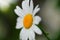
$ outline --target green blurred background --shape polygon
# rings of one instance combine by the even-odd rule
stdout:
[[[41,23],[38,25],[41,25],[41,27],[47,34],[48,32],[47,36],[51,39],[49,40],[60,40],[60,0],[33,0],[34,4],[35,7],[38,3],[39,4],[41,9],[36,15],[39,15],[42,19]],[[18,4],[21,8],[21,4],[23,0],[13,0],[13,2],[9,4],[9,8],[8,6],[5,6],[1,7],[1,2],[0,5],[0,40],[19,40],[19,34],[21,29],[19,29],[19,30],[15,28],[16,24],[16,20],[18,16],[15,14],[14,10]],[[44,34],[40,35],[40,36],[36,34],[36,40],[48,40],[45,35],[44,37]],[[3,0],[3,1],[4,1],[5,0]]]

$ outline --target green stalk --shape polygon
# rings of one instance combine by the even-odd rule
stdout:
[[[47,33],[44,31],[40,25],[37,25],[41,30],[45,37],[49,40],[51,39],[49,38]]]

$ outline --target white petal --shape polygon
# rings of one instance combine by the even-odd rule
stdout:
[[[30,30],[29,33],[29,40],[35,40],[35,35],[34,31]]]
[[[29,11],[29,0],[24,0],[22,3],[22,7],[25,13],[28,13]]]
[[[30,10],[32,14],[33,8],[33,1],[31,0],[30,3]]]
[[[25,14],[22,13],[24,13],[22,9],[18,6],[16,6],[16,10],[18,10],[20,14],[20,16]]]
[[[20,33],[20,39],[24,40],[28,40],[28,35],[27,30],[26,30],[23,28]]]
[[[34,19],[33,23],[35,24],[39,24],[40,20],[41,22],[41,17],[37,16],[35,16]]]
[[[36,33],[40,35],[42,34],[42,31],[35,25],[33,25],[32,28],[32,30]]]
[[[20,12],[19,10],[18,12],[18,9],[13,10],[15,11],[15,12],[18,16],[23,17],[23,16]]]
[[[34,15],[41,9],[37,7],[40,5],[37,5],[34,10],[33,13]]]
[[[23,18],[19,17],[17,18],[16,29],[19,29],[23,27],[22,19]]]

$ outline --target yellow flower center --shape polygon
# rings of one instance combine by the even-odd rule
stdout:
[[[27,14],[24,18],[23,20],[23,24],[26,29],[28,29],[32,26],[33,20],[33,18],[31,14]]]

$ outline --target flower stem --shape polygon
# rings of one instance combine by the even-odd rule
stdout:
[[[51,39],[49,38],[47,33],[44,31],[40,25],[37,25],[41,30],[45,37],[49,40]]]

